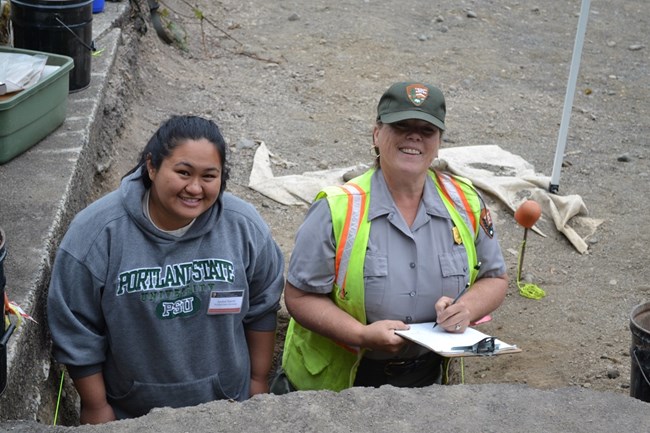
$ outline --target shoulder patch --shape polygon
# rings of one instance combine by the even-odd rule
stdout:
[[[494,232],[493,224],[490,212],[487,208],[482,208],[480,215],[480,225],[489,238],[493,238]]]

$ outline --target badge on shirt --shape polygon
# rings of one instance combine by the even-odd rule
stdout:
[[[458,245],[462,244],[462,238],[460,234],[459,230],[455,225],[452,229],[452,233],[454,241],[454,243]]]
[[[210,300],[207,313],[208,315],[227,314],[236,314],[240,312],[243,300],[244,290],[238,291],[212,291],[210,294]]]
[[[494,232],[493,224],[490,212],[487,208],[482,208],[480,215],[480,225],[489,238],[493,238]]]

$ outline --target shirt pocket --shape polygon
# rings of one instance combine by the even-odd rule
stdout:
[[[450,252],[450,253],[439,254],[439,260],[441,272],[442,294],[445,296],[453,297],[461,291],[468,282],[467,259],[466,255],[459,252]]]
[[[364,269],[365,303],[368,308],[377,307],[382,304],[387,283],[388,271],[388,260],[387,256],[367,253],[364,264]]]

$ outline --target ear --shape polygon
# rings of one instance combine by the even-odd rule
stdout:
[[[373,147],[376,147],[377,145],[378,136],[380,128],[377,124],[376,124],[373,129],[372,140],[373,138]]]
[[[149,154],[146,159],[146,165],[147,171],[149,178],[153,181],[156,171],[151,160],[151,156]]]

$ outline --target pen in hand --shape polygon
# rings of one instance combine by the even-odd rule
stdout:
[[[465,287],[458,293],[449,306],[454,305],[459,299],[467,290],[469,287],[469,283],[467,283]],[[432,329],[435,329],[438,324],[439,323],[435,322]]]

